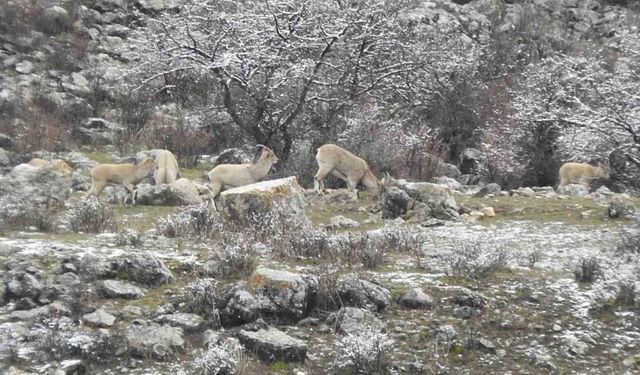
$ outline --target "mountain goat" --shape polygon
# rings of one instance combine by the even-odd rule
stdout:
[[[260,180],[266,176],[272,166],[278,162],[278,158],[272,150],[263,145],[258,145],[262,150],[260,157],[256,163],[234,164],[222,164],[215,167],[207,174],[211,188],[211,202],[213,203],[214,198],[218,196],[222,190],[251,184]]]
[[[96,166],[90,170],[90,174],[92,181],[91,189],[86,193],[85,197],[92,195],[98,197],[108,183],[121,185],[125,187],[132,196],[132,202],[134,205],[137,193],[135,186],[143,179],[153,174],[157,166],[153,158],[147,155],[139,164],[101,164]],[[125,197],[123,204],[126,204],[127,197]]]
[[[371,191],[374,196],[378,196],[384,189],[384,186],[371,171],[366,161],[341,147],[333,144],[325,144],[317,149],[316,158],[318,166],[318,171],[314,178],[314,188],[319,195],[324,191],[324,179],[329,173],[345,181],[349,190],[354,193],[357,199],[357,185],[361,184]]]
[[[156,185],[169,184],[175,181],[179,178],[179,168],[178,163],[174,155],[170,151],[166,150],[154,150],[153,156],[157,164],[157,168],[154,173],[154,180]]]
[[[568,163],[563,164],[559,170],[559,175],[560,181],[559,186],[561,187],[571,183],[581,184],[586,187],[588,192],[591,181],[597,178],[602,178],[609,179],[609,168],[607,164],[599,164],[597,167],[589,164],[583,163],[568,162]]]

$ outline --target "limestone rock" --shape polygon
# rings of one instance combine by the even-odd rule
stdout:
[[[241,343],[251,352],[256,354],[262,360],[269,363],[280,361],[287,363],[292,362],[302,362],[306,359],[307,346],[303,341],[289,336],[275,328],[263,329],[253,332],[242,330],[238,333],[238,337]]]

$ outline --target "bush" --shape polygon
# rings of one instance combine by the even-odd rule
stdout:
[[[66,213],[65,216],[71,230],[75,232],[100,233],[108,230],[113,232],[116,228],[116,222],[113,210],[101,204],[95,196],[90,196],[74,202]]]
[[[212,140],[211,136],[203,130],[191,129],[185,126],[176,126],[169,125],[165,126],[158,126],[151,129],[146,137],[146,145],[150,148],[170,149],[176,156],[180,165],[187,167],[194,167],[198,162],[201,155],[209,151]]]
[[[43,97],[40,97],[25,108],[21,116],[21,120],[18,126],[14,129],[15,141],[14,141],[16,152],[24,154],[44,150],[57,152],[65,150],[70,139],[70,126],[57,115],[55,107]]]
[[[212,260],[217,264],[217,268],[215,276],[226,279],[238,278],[241,279],[247,277],[253,272],[257,265],[257,258],[255,252],[252,247],[250,242],[239,237],[233,244],[225,243],[222,249],[214,253]]]
[[[156,230],[157,234],[172,238],[175,237],[201,237],[209,235],[216,225],[220,223],[220,219],[218,214],[210,211],[206,203],[189,206],[167,216],[159,218],[156,222]]]
[[[220,345],[213,345],[200,351],[199,355],[194,359],[193,363],[194,373],[204,375],[229,375],[236,374],[239,360],[238,359],[239,353],[242,349],[233,345],[224,343]]]
[[[127,228],[123,228],[117,235],[115,240],[115,244],[119,246],[130,246],[137,247],[141,246],[144,242],[139,232]]]
[[[507,264],[507,253],[505,248],[498,245],[482,242],[477,242],[473,243],[458,243],[454,248],[453,253],[443,257],[449,265],[448,275],[453,277],[460,278],[483,279],[491,276],[497,272],[505,268]]]
[[[64,203],[51,200],[45,205],[40,205],[28,202],[23,202],[8,201],[5,199],[0,199],[0,228],[9,229],[22,229],[33,226],[40,231],[51,231],[57,213],[61,208]]]
[[[597,279],[602,276],[602,269],[601,264],[602,260],[598,256],[590,254],[580,256],[577,260],[573,262],[572,267],[575,278],[578,282],[591,283]]]
[[[219,322],[219,318],[216,314],[216,303],[218,283],[214,278],[204,278],[188,284],[180,291],[178,298],[178,304],[184,306],[187,312],[206,316],[208,321],[214,320]]]
[[[367,330],[354,334],[349,334],[340,339],[336,344],[337,353],[333,365],[337,373],[363,374],[386,373],[389,363],[386,357],[386,353],[392,348],[393,340],[389,339],[387,334],[371,330]]]

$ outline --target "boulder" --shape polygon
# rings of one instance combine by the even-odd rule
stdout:
[[[500,185],[495,183],[489,183],[481,188],[473,197],[476,198],[481,198],[489,196],[487,195],[497,196],[499,195],[502,189]]]
[[[330,228],[335,229],[354,228],[359,226],[361,224],[355,220],[346,217],[342,215],[338,215],[331,218],[327,227]]]
[[[562,195],[566,195],[572,197],[583,197],[588,194],[588,190],[584,185],[580,184],[568,184],[563,186],[558,186],[557,192]]]
[[[418,288],[413,288],[404,295],[404,296],[400,298],[399,303],[407,307],[412,308],[431,308],[433,304],[433,299],[422,291],[422,289]]]
[[[44,288],[44,286],[35,275],[19,270],[12,271],[5,277],[4,283],[5,285],[5,296],[18,299],[21,298],[31,298],[36,299],[40,294]]]
[[[114,258],[106,258],[88,254],[75,257],[69,261],[77,268],[79,274],[95,279],[113,278],[117,276],[122,277],[150,287],[157,287],[173,281],[173,275],[163,262],[149,252],[125,254]]]
[[[305,212],[306,203],[303,190],[299,185],[296,177],[289,177],[280,179],[260,182],[224,191],[220,194],[216,205],[222,216],[231,221],[244,226],[256,226],[263,228],[266,222],[275,219],[286,223],[279,223],[280,228],[285,226],[290,229],[293,227],[308,226],[309,222]]]
[[[330,314],[326,321],[328,325],[335,328],[336,332],[347,335],[348,334],[357,334],[366,330],[382,332],[386,330],[385,324],[370,311],[365,309],[350,307],[343,307],[338,311]]]
[[[460,172],[463,174],[480,174],[484,171],[486,162],[486,154],[481,151],[481,150],[473,148],[467,148],[460,156]]]
[[[13,310],[9,316],[11,320],[31,321],[47,317],[58,316],[67,316],[71,315],[71,311],[68,306],[58,301],[55,301],[47,305],[35,308],[28,310]]]
[[[102,309],[98,309],[93,312],[83,315],[82,320],[86,325],[94,327],[103,328],[107,328],[112,327],[116,319],[115,317]]]
[[[138,299],[144,296],[143,290],[136,286],[128,283],[116,280],[104,280],[99,284],[99,288],[103,295],[108,298]]]
[[[365,280],[351,278],[339,279],[336,288],[336,292],[342,302],[346,306],[350,306],[364,308],[369,310],[378,312],[384,310],[390,305],[391,299],[391,295],[388,289]]]
[[[450,190],[458,190],[458,191],[462,189],[462,184],[455,179],[456,178],[446,177],[439,177],[434,180],[434,183],[447,186]]]
[[[381,195],[380,203],[381,209],[381,215],[383,219],[393,219],[405,215],[413,206],[413,201],[407,193],[398,187],[392,186]]]
[[[204,319],[200,316],[196,314],[188,313],[175,313],[173,314],[167,314],[158,316],[153,320],[159,323],[163,323],[173,327],[178,327],[182,328],[185,332],[190,333],[199,332],[205,323]]]
[[[23,204],[42,205],[47,205],[53,202],[62,203],[68,198],[70,192],[72,179],[70,174],[65,171],[58,170],[57,168],[39,168],[26,164],[20,164],[15,167],[6,175],[0,178],[0,201],[3,201]]]
[[[223,164],[236,164],[251,163],[253,159],[249,154],[242,150],[237,148],[224,149],[219,155],[218,155],[211,158],[212,168],[218,165]]]
[[[137,196],[136,203],[142,205],[169,206],[181,206],[185,205],[198,204],[202,203],[198,190],[195,184],[186,178],[181,178],[169,184],[154,185],[142,183],[137,185]]]
[[[458,167],[452,164],[444,162],[439,163],[439,171],[442,177],[438,177],[441,178],[447,178],[454,179],[460,176],[461,172]]]
[[[444,220],[457,220],[459,207],[452,194],[450,189],[446,186],[425,182],[408,182],[404,180],[397,180],[395,185],[406,192],[410,197],[418,202],[423,203],[423,205],[419,205],[413,209],[419,212],[419,217],[423,220],[433,217]]]
[[[307,346],[303,341],[289,336],[283,332],[275,328],[270,327],[253,332],[242,330],[237,335],[241,343],[247,348],[249,352],[255,353],[260,359],[268,363],[271,363],[279,361],[287,363],[292,362],[302,362],[306,359]]]
[[[79,142],[83,144],[100,145],[107,145],[114,144],[117,139],[119,133],[122,132],[122,127],[102,118],[89,118],[82,124],[73,129],[73,137]]]
[[[127,9],[127,0],[97,0],[94,5],[93,8],[101,12],[112,12],[121,10],[123,11]]]
[[[258,301],[254,295],[248,291],[246,282],[241,281],[236,283],[228,285],[222,292],[217,304],[220,316],[221,324],[226,327],[239,325],[252,322],[258,318],[262,303]]]
[[[154,347],[161,345],[168,348],[182,350],[186,347],[182,328],[163,326],[156,324],[137,320],[128,327],[125,332],[125,339],[127,340],[129,349],[132,355],[140,357],[148,356],[153,351]]]
[[[12,164],[12,160],[13,156],[12,153],[2,148],[0,148],[0,168],[8,167]]]
[[[175,0],[136,0],[135,5],[142,11],[150,14],[154,14],[166,12],[174,12],[179,10],[179,3]]]
[[[57,5],[45,9],[40,15],[38,24],[41,30],[49,34],[54,35],[70,30],[73,27],[67,10]]]

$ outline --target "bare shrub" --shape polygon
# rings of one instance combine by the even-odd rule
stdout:
[[[55,108],[51,108],[49,104],[43,101],[36,101],[27,106],[22,115],[22,120],[19,125],[15,130],[15,139],[14,143],[17,152],[24,154],[42,150],[53,151],[61,151],[65,150],[70,138],[70,127],[59,118],[55,112]]]
[[[203,237],[208,236],[215,226],[221,222],[218,214],[210,211],[205,203],[199,205],[193,205],[182,208],[178,211],[167,216],[157,219],[156,224],[156,232],[161,235],[172,238],[175,237]]]
[[[360,332],[346,335],[339,340],[336,344],[337,353],[332,365],[340,373],[363,374],[386,373],[390,364],[387,357],[387,353],[391,350],[393,342],[387,334],[372,330],[367,330]]]
[[[602,276],[601,260],[598,256],[591,254],[581,255],[578,259],[573,262],[572,267],[575,278],[578,282],[591,283],[597,279]]]
[[[317,274],[319,282],[317,296],[317,308],[321,310],[328,311],[333,310],[342,306],[341,300],[337,293],[337,285],[340,274],[340,270],[338,266],[330,264],[320,264]]]
[[[634,227],[621,232],[621,240],[620,244],[616,247],[616,254],[620,256],[627,255],[640,255],[640,221],[636,221],[636,223]]]
[[[127,228],[123,228],[117,235],[115,239],[115,244],[119,246],[128,246],[137,247],[141,246],[144,242],[140,233],[132,229]]]
[[[216,303],[218,283],[214,278],[204,278],[188,284],[183,288],[181,290],[178,296],[178,304],[182,306],[186,309],[186,312],[204,315],[208,321],[219,320],[219,318],[216,313]]]
[[[107,231],[114,231],[117,225],[114,214],[112,209],[101,204],[96,197],[90,196],[83,199],[80,199],[72,203],[65,215],[65,218],[69,224],[70,229],[75,232],[100,233]]]
[[[158,148],[171,150],[176,156],[180,164],[187,167],[192,167],[196,165],[203,153],[207,153],[212,142],[211,136],[204,131],[191,129],[185,126],[176,126],[169,125],[165,126],[154,126],[149,133],[147,137],[145,137],[147,146],[151,148]]]
[[[470,243],[457,243],[452,253],[443,257],[449,266],[448,275],[453,277],[460,278],[483,279],[491,276],[505,268],[507,264],[507,253],[505,248],[499,245],[483,242],[474,242]]]
[[[128,154],[131,146],[137,143],[143,129],[152,116],[154,111],[153,104],[152,95],[144,90],[139,90],[132,93],[128,93],[115,98],[114,106],[118,109],[116,119],[116,121],[125,129],[119,133],[115,144],[121,154]]]
[[[42,205],[24,201],[11,201],[4,199],[0,199],[0,228],[9,229],[22,229],[33,226],[40,231],[51,231],[55,217],[62,207],[64,203],[50,198],[47,203]]]
[[[217,345],[212,345],[205,349],[202,349],[195,358],[193,362],[193,367],[194,373],[205,375],[225,375],[236,374],[239,366],[239,359],[242,348],[238,345],[229,344],[225,342]]]
[[[231,243],[225,243],[221,250],[214,252],[212,259],[217,265],[216,276],[220,278],[229,279],[237,278],[241,279],[247,277],[253,272],[257,265],[257,257],[250,241],[243,240],[242,235],[238,235],[235,241]]]
[[[530,251],[526,254],[527,263],[530,268],[533,268],[537,262],[541,259],[542,255],[542,251],[538,250],[539,249],[535,249]]]

